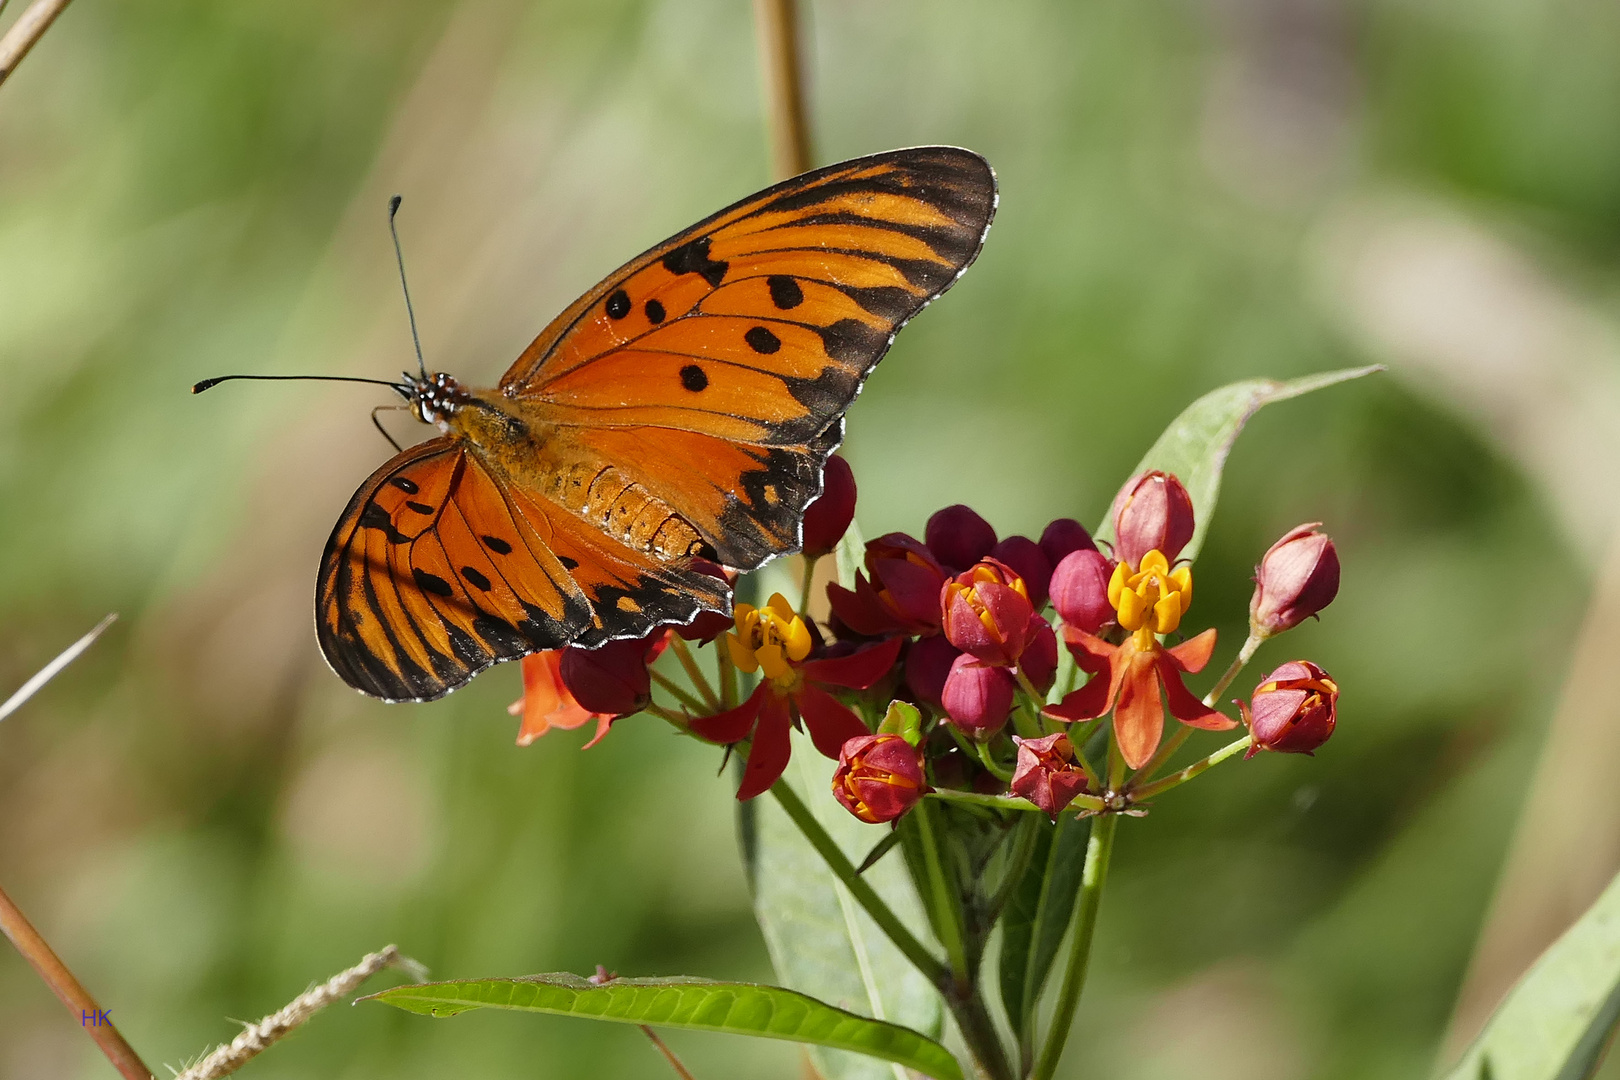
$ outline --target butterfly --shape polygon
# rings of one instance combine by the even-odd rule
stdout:
[[[375,471],[350,499],[324,549],[317,582],[317,634],[325,659],[345,683],[388,701],[430,701],[446,695],[492,664],[538,651],[645,636],[660,624],[686,624],[703,611],[730,611],[726,584],[692,566],[700,558],[743,571],[799,549],[803,511],[820,494],[824,462],[844,437],[843,416],[902,325],[954,282],[977,256],[998,202],[994,173],[982,156],[954,147],[922,147],[858,158],[791,178],[714,214],[627,263],[555,317],[492,389],[470,389],[445,373],[410,375],[394,387],[439,435],[402,451]]]

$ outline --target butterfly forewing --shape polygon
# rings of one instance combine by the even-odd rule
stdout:
[[[839,421],[902,324],[954,281],[977,254],[995,207],[994,176],[983,159],[968,151],[938,147],[891,152],[802,175],[722,211],[627,264],[553,322],[509,371],[500,386],[547,423],[570,427],[581,450],[621,471],[681,515],[726,564],[746,570],[798,547],[802,510],[818,495],[824,460],[842,437]]]

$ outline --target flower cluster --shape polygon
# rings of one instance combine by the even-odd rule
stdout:
[[[817,751],[836,762],[831,788],[838,801],[863,822],[894,822],[929,792],[1039,810],[1054,818],[1072,806],[1091,813],[1122,812],[1197,772],[1199,765],[1156,781],[1155,776],[1192,730],[1226,731],[1241,722],[1214,707],[1220,694],[1261,643],[1313,616],[1333,599],[1340,579],[1336,547],[1313,523],[1291,530],[1266,552],[1257,568],[1248,639],[1228,673],[1201,699],[1184,680],[1203,671],[1217,648],[1215,629],[1189,634],[1185,624],[1195,596],[1189,550],[1198,534],[1193,499],[1177,476],[1153,470],[1128,481],[1113,502],[1106,544],[1070,518],[1051,522],[1038,537],[1000,537],[990,523],[965,505],[949,506],[930,517],[920,539],[897,531],[866,542],[861,567],[827,589],[823,624],[777,593],[761,607],[738,601],[730,618],[708,614],[689,626],[661,628],[648,639],[540,654],[525,659],[522,744],[549,730],[596,722],[595,744],[617,717],[651,710],[692,735],[745,753],[739,800],[771,789],[787,767],[795,727],[806,732]],[[1315,663],[1295,660],[1274,670],[1237,710],[1249,733],[1201,768],[1238,750],[1310,753],[1328,739],[1335,726],[1338,685]],[[846,463],[831,458],[822,495],[805,514],[806,579],[817,559],[834,551],[853,519],[857,490]],[[715,692],[688,646],[721,638],[715,661],[720,690]],[[693,690],[653,672],[650,665],[668,648],[678,653]],[[679,706],[653,703],[654,681],[675,695]],[[758,679],[744,696],[734,686],[738,674]],[[1165,737],[1165,712],[1182,726],[1174,738]]]

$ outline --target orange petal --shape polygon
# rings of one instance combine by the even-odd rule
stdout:
[[[554,727],[567,730],[580,727],[596,716],[575,701],[560,677],[561,650],[552,650],[528,655],[521,662],[525,694],[521,700],[522,723],[517,738],[517,745],[525,747]]]
[[[1122,673],[1115,711],[1115,733],[1122,756],[1130,768],[1140,768],[1152,757],[1160,741],[1163,725],[1163,708],[1155,656],[1150,652],[1134,652]]]
[[[1177,667],[1186,672],[1197,673],[1206,666],[1212,655],[1216,642],[1217,631],[1211,628],[1167,650]]]

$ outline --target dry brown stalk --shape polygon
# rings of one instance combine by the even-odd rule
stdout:
[[[796,0],[753,0],[766,100],[772,171],[777,179],[784,179],[808,170],[812,159],[807,113],[803,90],[804,77],[799,36],[799,19]]]
[[[6,79],[65,8],[71,0],[37,0],[21,14],[11,28],[0,40],[0,84]]]

